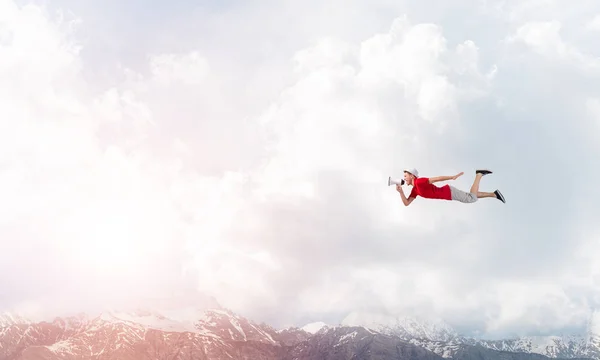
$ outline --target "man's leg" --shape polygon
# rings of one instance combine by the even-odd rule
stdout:
[[[479,192],[479,187],[480,181],[483,176],[493,173],[489,170],[481,169],[476,171],[476,176],[473,184],[470,190],[471,193],[475,194],[479,198],[487,198],[491,197],[496,198],[504,203],[505,203],[505,199],[499,190],[495,190],[494,192]]]
[[[478,198],[496,198],[504,203],[505,203],[505,200],[502,194],[499,190],[495,190],[494,192],[478,192],[477,195]]]
[[[472,203],[476,202],[480,198],[489,198],[491,197],[496,198],[504,203],[505,203],[505,199],[499,190],[492,192],[479,192],[475,193],[467,192],[460,190],[450,185],[451,193],[451,199],[457,201],[464,203]]]
[[[479,192],[479,186],[481,178],[486,175],[493,173],[489,170],[479,169],[481,170],[476,170],[476,176],[473,184],[470,190],[470,192],[474,194],[478,194]]]

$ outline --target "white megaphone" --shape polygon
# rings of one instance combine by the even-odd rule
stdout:
[[[393,178],[391,177],[392,176],[388,177],[388,186],[395,185],[403,185],[405,184],[405,180],[403,178],[399,179]]]

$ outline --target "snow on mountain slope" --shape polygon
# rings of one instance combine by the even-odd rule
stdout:
[[[176,317],[171,318],[161,314],[145,310],[141,310],[133,312],[121,312],[117,311],[104,313],[97,318],[106,323],[116,324],[121,323],[133,328],[141,330],[148,329],[170,332],[188,332],[203,336],[222,339],[241,341],[254,341],[272,344],[276,344],[276,342],[268,331],[233,313],[227,310],[218,309],[178,312]],[[186,318],[180,316],[185,313],[194,314],[195,317]]]
[[[15,324],[18,324],[25,325],[31,322],[29,320],[22,316],[7,312],[0,314],[0,328],[1,328]]]
[[[307,332],[311,334],[314,334],[318,332],[322,329],[328,327],[326,326],[328,325],[323,322],[315,322],[304,325],[301,329]]]
[[[588,323],[586,345],[589,351],[592,349],[597,349],[598,353],[598,357],[600,358],[600,311],[594,311]]]
[[[516,339],[500,340],[480,340],[474,343],[480,344],[488,348],[497,350],[517,352],[535,353],[544,355],[550,357],[570,358],[584,356],[586,352],[586,341],[584,336],[529,336]]]
[[[449,341],[459,336],[449,325],[440,319],[430,318],[418,318],[389,316],[381,313],[365,312],[352,312],[342,320],[341,324],[345,326],[362,326],[368,328],[387,334],[393,334],[402,338],[407,339],[417,338],[420,339],[426,339],[434,341]]]
[[[380,359],[385,360],[390,359],[433,360],[443,360],[438,355],[408,343],[397,337],[389,336],[370,330],[364,327],[337,326],[323,328],[307,340],[298,344],[291,349],[290,354],[286,359],[301,359],[305,360],[322,359]]]
[[[58,327],[66,332],[78,332],[89,323],[90,319],[86,314],[79,314],[63,318],[58,317],[51,322]]]
[[[126,323],[134,327],[139,326],[145,328],[153,329],[170,332],[198,332],[192,321],[179,321],[168,318],[160,314],[147,311],[138,311],[136,312],[114,312],[104,313],[99,317],[103,320],[114,323],[119,322]]]
[[[239,341],[254,341],[274,345],[278,343],[273,339],[274,330],[268,331],[263,327],[256,325],[244,318],[227,310],[210,310],[205,312],[205,317],[196,323],[199,331],[208,332],[216,334],[222,338]]]
[[[451,358],[455,356],[460,350],[464,348],[466,344],[462,343],[459,338],[448,341],[438,341],[421,338],[411,338],[405,340],[412,344],[431,351],[444,358]]]

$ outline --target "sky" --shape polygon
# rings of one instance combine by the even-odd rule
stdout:
[[[599,228],[596,160],[600,135],[600,47],[600,4],[594,1],[532,0],[421,2],[378,0],[172,2],[167,5],[110,0],[100,3],[65,0],[32,2],[0,0],[0,311],[18,312],[32,317],[131,306],[156,298],[212,296],[223,306],[253,320],[277,327],[300,326],[317,320],[336,325],[352,312],[441,318],[464,334],[493,338],[584,331],[600,304]],[[507,202],[483,198],[474,204],[418,199],[405,208],[394,187],[387,187],[388,176],[401,176],[405,167],[416,167],[422,176],[465,174],[449,184],[468,191],[478,167],[494,171],[481,180],[481,191],[502,190]]]

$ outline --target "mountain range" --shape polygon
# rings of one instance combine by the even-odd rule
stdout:
[[[266,324],[258,324],[211,301],[210,306],[175,308],[159,311],[155,309],[118,312],[105,312],[94,315],[84,314],[56,318],[51,321],[31,321],[25,318],[9,314],[0,316],[0,360],[51,360],[116,359],[126,360],[165,359],[173,360],[214,359],[299,360],[336,359],[487,360],[545,360],[552,358],[600,360],[600,336],[593,321],[587,332],[579,336],[545,336],[498,340],[480,340],[460,335],[444,322],[410,318],[388,318],[376,314],[352,313],[339,324],[331,326],[321,322],[311,323],[299,328],[276,329]]]

